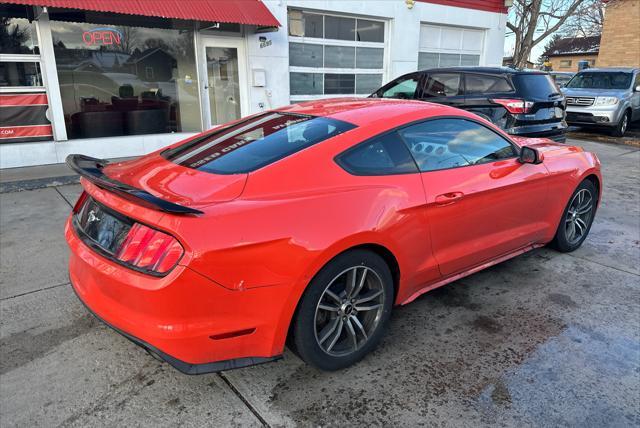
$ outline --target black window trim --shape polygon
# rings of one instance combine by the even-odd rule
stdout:
[[[417,94],[419,91],[419,95],[413,99],[423,100],[427,100],[435,98],[443,98],[464,97],[466,96],[465,89],[465,73],[460,71],[440,71],[436,69],[433,69],[427,72],[422,72],[420,79],[419,86],[416,91]],[[425,96],[425,85],[432,74],[433,75],[437,74],[441,75],[445,74],[454,75],[458,75],[459,77],[458,94],[449,96],[446,95],[442,96]]]
[[[462,116],[450,115],[440,115],[416,120],[393,128],[372,136],[361,142],[345,150],[334,156],[333,160],[337,165],[351,175],[356,176],[387,176],[398,175],[423,174],[454,169],[477,166],[488,164],[493,162],[471,165],[464,165],[439,169],[431,171],[421,171],[415,158],[407,146],[406,140],[402,136],[399,131],[405,128],[418,124],[436,120],[449,119],[457,119],[472,122],[481,126],[487,129],[503,139],[513,148],[515,154],[516,155],[495,161],[496,162],[512,159],[517,159],[520,155],[521,147],[507,136],[503,135],[475,118]],[[395,172],[391,173],[381,172],[377,174],[365,173],[357,173],[349,168],[341,161],[341,157],[363,145],[369,143],[373,140],[394,132],[396,132],[410,155],[416,167],[416,172]]]
[[[498,93],[514,93],[514,94],[518,92],[511,78],[512,74],[508,73],[500,74],[491,73],[473,72],[462,72],[464,81],[463,89],[463,93],[465,97],[468,95],[473,97],[484,94],[486,93],[467,94],[466,80],[468,75],[486,76],[504,79],[512,89],[509,91],[502,91],[498,92],[496,91],[492,92],[488,92],[485,94]],[[531,73],[534,74],[539,74],[537,73]]]
[[[420,174],[420,170],[415,159],[406,145],[406,144],[398,132],[401,127],[396,127],[370,137],[345,150],[334,156],[334,162],[349,174],[355,176],[388,176],[397,175]],[[361,147],[373,142],[375,140],[386,136],[393,133],[396,133],[401,141],[405,149],[408,153],[415,166],[415,171],[409,172],[386,172],[380,171],[379,173],[375,173],[366,172],[368,173],[357,172],[347,166],[341,158],[357,150]]]
[[[369,98],[373,97],[374,94],[376,98],[383,98],[382,94],[400,82],[415,78],[417,77],[418,81],[412,99],[418,99],[416,96],[420,86],[420,82],[421,82],[424,76],[424,72],[418,71],[408,73],[398,77],[389,82],[370,95],[369,94]]]

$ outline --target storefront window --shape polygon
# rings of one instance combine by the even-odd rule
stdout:
[[[342,17],[298,10],[288,10],[289,26],[289,68],[291,102],[295,102],[331,96],[367,96],[381,86],[384,72],[385,26],[384,22],[350,17]]]
[[[40,70],[38,62],[0,62],[0,87],[41,87],[43,84]]]
[[[201,126],[193,37],[192,30],[145,28],[139,27],[52,21],[51,27],[65,121],[69,138],[83,138],[190,131],[199,131]]]
[[[36,26],[35,22],[30,22],[29,18],[34,19],[33,7],[20,5],[2,4],[0,8],[0,144],[24,143],[38,141],[50,141],[53,137],[52,126],[47,116],[48,102],[41,70],[41,59],[39,53]]]

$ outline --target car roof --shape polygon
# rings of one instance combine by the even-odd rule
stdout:
[[[410,120],[439,116],[459,116],[466,117],[471,115],[465,111],[444,105],[414,100],[371,98],[332,98],[303,102],[278,109],[277,111],[282,112],[326,117],[344,121],[360,126],[366,126],[383,120],[389,128],[403,124]]]
[[[578,72],[578,73],[587,72],[627,72],[640,71],[640,68],[628,67],[613,67],[609,68],[590,68],[584,69]]]
[[[547,74],[547,72],[539,70],[531,69],[514,68],[505,66],[497,67],[480,67],[482,66],[465,67],[459,66],[461,67],[455,67],[435,68],[420,70],[421,73],[426,72],[465,72],[487,73],[498,74]]]

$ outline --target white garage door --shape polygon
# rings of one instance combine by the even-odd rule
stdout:
[[[421,24],[418,70],[428,68],[458,66],[470,66],[479,65],[484,39],[484,30],[480,30],[449,26],[441,26],[429,24]]]

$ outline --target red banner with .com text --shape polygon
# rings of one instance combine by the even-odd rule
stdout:
[[[0,94],[0,143],[13,143],[50,140],[53,138],[51,125],[46,115],[48,107],[48,102],[46,94],[42,93],[31,93],[23,94],[16,93],[12,94]]]

